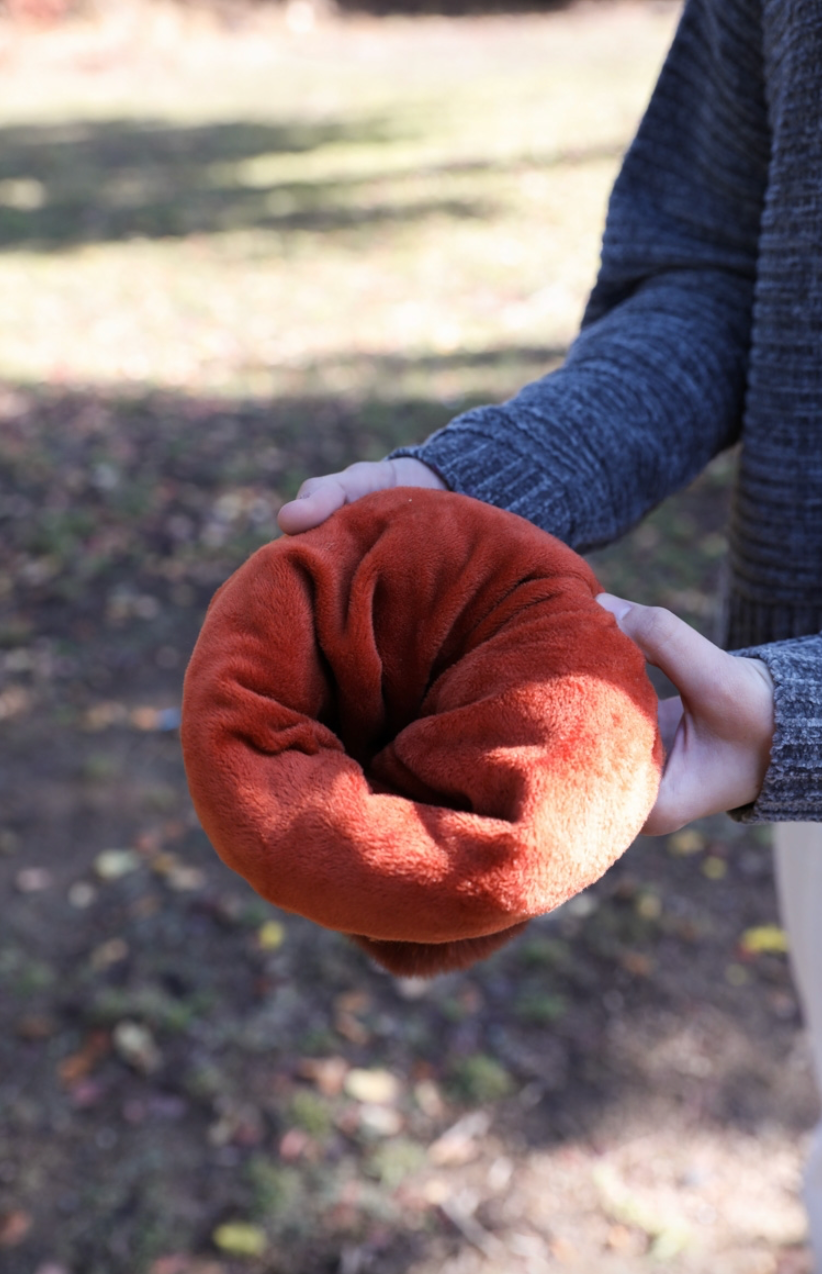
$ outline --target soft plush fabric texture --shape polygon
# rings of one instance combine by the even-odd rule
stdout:
[[[518,513],[581,551],[615,539],[673,491],[685,486],[720,450],[741,442],[731,515],[727,586],[720,641],[766,662],[776,687],[776,728],[770,766],[758,801],[739,815],[746,821],[822,820],[822,339],[822,90],[822,7],[807,0],[686,0],[679,28],[648,109],[611,195],[599,275],[578,336],[563,367],[524,389],[508,403],[471,409],[418,448],[402,448],[439,472],[449,487]]]
[[[339,511],[318,529],[261,548],[215,595],[186,674],[181,737],[191,793],[203,826],[221,857],[272,903],[351,936],[394,973],[425,974],[465,966],[501,945],[535,915],[549,911],[598,878],[637,835],[656,797],[661,761],[654,694],[640,652],[594,599],[600,588],[588,565],[568,548],[521,518],[455,493],[404,488],[374,494]]]

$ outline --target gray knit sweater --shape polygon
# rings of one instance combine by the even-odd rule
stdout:
[[[745,817],[758,821],[822,820],[822,368],[822,4],[817,0],[689,0],[650,106],[613,190],[603,244],[601,271],[565,366],[522,391],[507,404],[470,410],[418,447],[398,450],[433,467],[450,487],[520,514],[582,551],[612,541],[670,493],[688,483],[717,452],[742,440],[731,522],[726,642],[766,661],[776,686],[777,725],[771,764],[760,798]]]

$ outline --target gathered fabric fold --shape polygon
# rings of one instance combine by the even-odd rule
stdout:
[[[601,876],[638,834],[656,798],[662,759],[654,694],[639,650],[594,600],[601,588],[586,562],[565,546],[521,518],[462,495],[409,487],[376,493],[341,509],[319,528],[261,548],[217,591],[186,672],[181,739],[190,790],[201,823],[220,856],[271,903],[348,935],[393,973],[423,976],[473,963]]]

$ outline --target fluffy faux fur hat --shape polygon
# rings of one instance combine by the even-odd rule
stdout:
[[[372,495],[342,509],[317,529],[264,546],[220,588],[212,602],[186,675],[181,736],[191,794],[204,828],[221,857],[270,902],[350,936],[394,973],[426,975],[469,964],[496,949],[535,915],[549,911],[598,878],[635,838],[655,801],[661,764],[655,697],[640,652],[594,599],[600,588],[588,565],[567,547],[520,518],[461,495],[402,487]]]

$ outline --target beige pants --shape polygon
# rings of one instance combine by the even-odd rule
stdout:
[[[783,921],[789,937],[792,967],[811,1043],[817,1081],[822,1090],[822,823],[785,823],[775,825],[775,857],[776,877]],[[814,1134],[804,1176],[803,1195],[809,1222],[809,1234],[817,1270],[822,1274],[822,1123]]]

